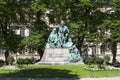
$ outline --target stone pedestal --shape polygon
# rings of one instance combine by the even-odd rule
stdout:
[[[54,64],[52,65],[57,64],[65,64],[67,59],[69,55],[69,49],[64,49],[66,48],[62,49],[64,48],[46,48],[44,52],[43,56],[41,60],[38,64]]]

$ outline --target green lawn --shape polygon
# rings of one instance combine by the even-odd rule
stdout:
[[[120,70],[104,71],[88,71],[84,69],[86,68],[83,68],[87,65],[30,65],[26,68],[35,68],[31,70],[13,70],[9,69],[9,70],[0,69],[0,77],[33,77],[48,78],[55,78],[59,77],[60,79],[60,77],[67,78],[67,77],[72,78],[70,77],[74,78],[73,77],[77,78],[86,77],[101,77],[116,76],[120,76]]]

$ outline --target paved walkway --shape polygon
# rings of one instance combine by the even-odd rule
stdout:
[[[103,78],[83,78],[79,79],[75,78],[0,78],[0,80],[120,80],[120,77],[107,77]]]

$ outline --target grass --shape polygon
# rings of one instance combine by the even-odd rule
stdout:
[[[32,77],[37,78],[37,77],[44,78],[62,78],[60,77],[65,78],[69,78],[67,77],[71,78],[75,77],[75,78],[90,77],[109,77],[116,76],[120,76],[120,68],[119,70],[105,71],[91,71],[85,70],[86,65],[31,65],[27,66],[23,66],[27,68],[23,70],[15,69],[17,70],[12,69],[14,70],[8,69],[0,69],[0,77],[29,77],[34,78]]]

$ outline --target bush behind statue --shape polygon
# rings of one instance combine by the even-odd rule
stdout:
[[[104,58],[105,63],[108,64],[110,60],[110,56],[109,55],[105,55]]]
[[[17,64],[19,65],[26,64],[29,65],[27,64],[32,64],[32,59],[28,58],[19,58],[17,60]]]
[[[32,59],[26,58],[24,60],[24,64],[32,64]]]
[[[22,58],[18,58],[16,62],[19,66],[20,65],[24,64],[24,59]]]
[[[1,58],[0,60],[0,66],[1,68],[4,64],[4,62]]]
[[[91,57],[87,57],[84,62],[86,63],[84,64],[88,64],[90,66],[92,64],[94,64],[94,59]]]
[[[95,60],[95,61],[98,66],[98,68],[102,68],[103,62],[104,64],[104,59],[99,57],[98,56]]]
[[[8,56],[7,60],[10,65],[12,65],[15,60],[13,56]]]

